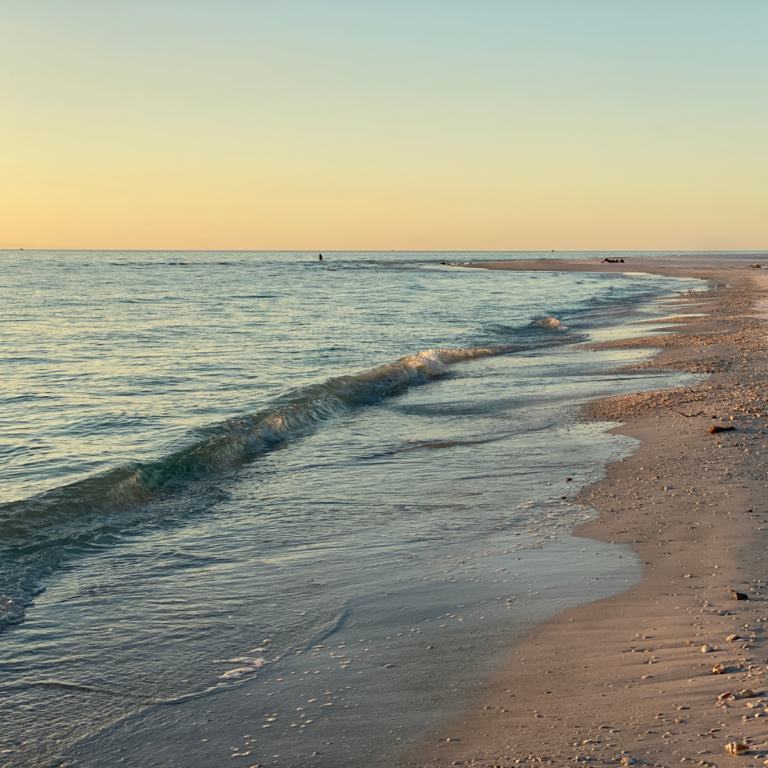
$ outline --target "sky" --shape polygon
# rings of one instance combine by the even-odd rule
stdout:
[[[763,0],[529,0],[0,0],[0,248],[299,250],[756,250],[768,248],[768,4]]]

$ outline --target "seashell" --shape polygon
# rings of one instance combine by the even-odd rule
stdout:
[[[744,754],[749,751],[749,747],[745,744],[738,742],[732,742],[725,745],[725,750],[728,754],[733,755],[740,755]]]
[[[722,674],[725,672],[725,668],[723,664],[719,663],[715,664],[712,670],[713,675],[714,674]]]
[[[747,600],[750,598],[746,593],[742,593],[735,590],[731,589],[732,599],[740,601]]]
[[[637,763],[637,761],[633,758],[625,756],[621,759],[620,764],[624,766],[633,765]]]
[[[730,635],[726,638],[727,642],[734,642],[743,638],[740,636],[736,634],[731,634],[733,635]]]
[[[752,698],[756,695],[752,689],[744,689],[739,692],[739,696],[742,698]]]
[[[725,692],[718,695],[718,700],[725,700],[734,699],[735,697],[733,693],[731,692]]]
[[[711,652],[714,650],[712,646],[707,645],[703,645],[700,649],[702,653],[706,653]]]

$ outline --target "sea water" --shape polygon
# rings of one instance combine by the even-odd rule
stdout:
[[[641,573],[629,550],[571,538],[571,527],[595,513],[572,502],[576,489],[601,477],[606,463],[631,451],[633,442],[575,419],[574,406],[596,397],[687,382],[682,374],[619,371],[650,352],[590,351],[583,341],[650,332],[654,325],[635,323],[668,315],[667,297],[697,289],[699,282],[634,274],[492,272],[455,266],[461,262],[536,257],[540,254],[372,253],[311,253],[111,252],[2,252],[0,439],[0,657],[1,765],[392,766],[471,700],[513,639],[536,621],[565,607],[626,589]]]

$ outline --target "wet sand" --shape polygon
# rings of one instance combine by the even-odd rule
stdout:
[[[692,297],[681,297],[668,327],[656,336],[609,342],[594,346],[659,347],[659,355],[640,366],[694,371],[707,374],[699,386],[603,399],[586,406],[583,418],[621,422],[614,431],[640,439],[641,446],[631,457],[609,465],[606,480],[580,490],[579,501],[596,509],[600,516],[576,529],[575,536],[629,545],[645,567],[643,580],[627,592],[568,610],[539,625],[516,644],[481,694],[460,717],[441,726],[412,757],[409,766],[610,765],[763,765],[768,755],[768,451],[768,351],[765,322],[768,303],[768,274],[750,267],[756,256],[723,258],[629,259],[623,264],[600,264],[600,260],[490,263],[481,266],[493,269],[579,271],[633,271],[708,279],[714,290]],[[726,753],[727,744],[743,744],[747,754],[736,757]],[[731,589],[749,597],[737,601]],[[710,435],[712,426],[726,429]]]

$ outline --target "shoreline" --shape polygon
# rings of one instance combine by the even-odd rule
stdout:
[[[760,697],[767,675],[768,583],[761,567],[768,538],[768,503],[761,503],[766,475],[763,465],[768,449],[763,432],[768,426],[765,328],[755,304],[766,296],[768,281],[744,256],[718,267],[689,258],[673,265],[649,258],[628,259],[624,264],[600,264],[598,260],[483,263],[471,268],[547,271],[632,271],[706,279],[716,287],[707,296],[682,297],[679,317],[669,319],[669,333],[590,345],[594,348],[659,346],[659,353],[642,367],[689,370],[710,374],[699,385],[595,400],[584,407],[584,419],[622,422],[610,432],[635,437],[641,443],[630,457],[608,465],[605,479],[580,491],[578,501],[597,510],[597,518],[576,528],[572,536],[629,545],[645,568],[642,580],[626,592],[564,611],[538,625],[516,644],[467,711],[443,726],[416,751],[408,765],[515,765],[523,763],[596,766],[626,764],[666,766],[676,763],[758,766],[768,757],[768,706]],[[726,743],[744,743],[748,753],[735,759],[724,752]],[[733,601],[731,588],[747,594],[751,600]],[[713,424],[736,430],[707,434]],[[725,674],[711,673],[716,663],[724,666]],[[756,696],[738,696],[749,688]],[[717,698],[732,691],[733,699]],[[690,312],[707,314],[696,320]]]

